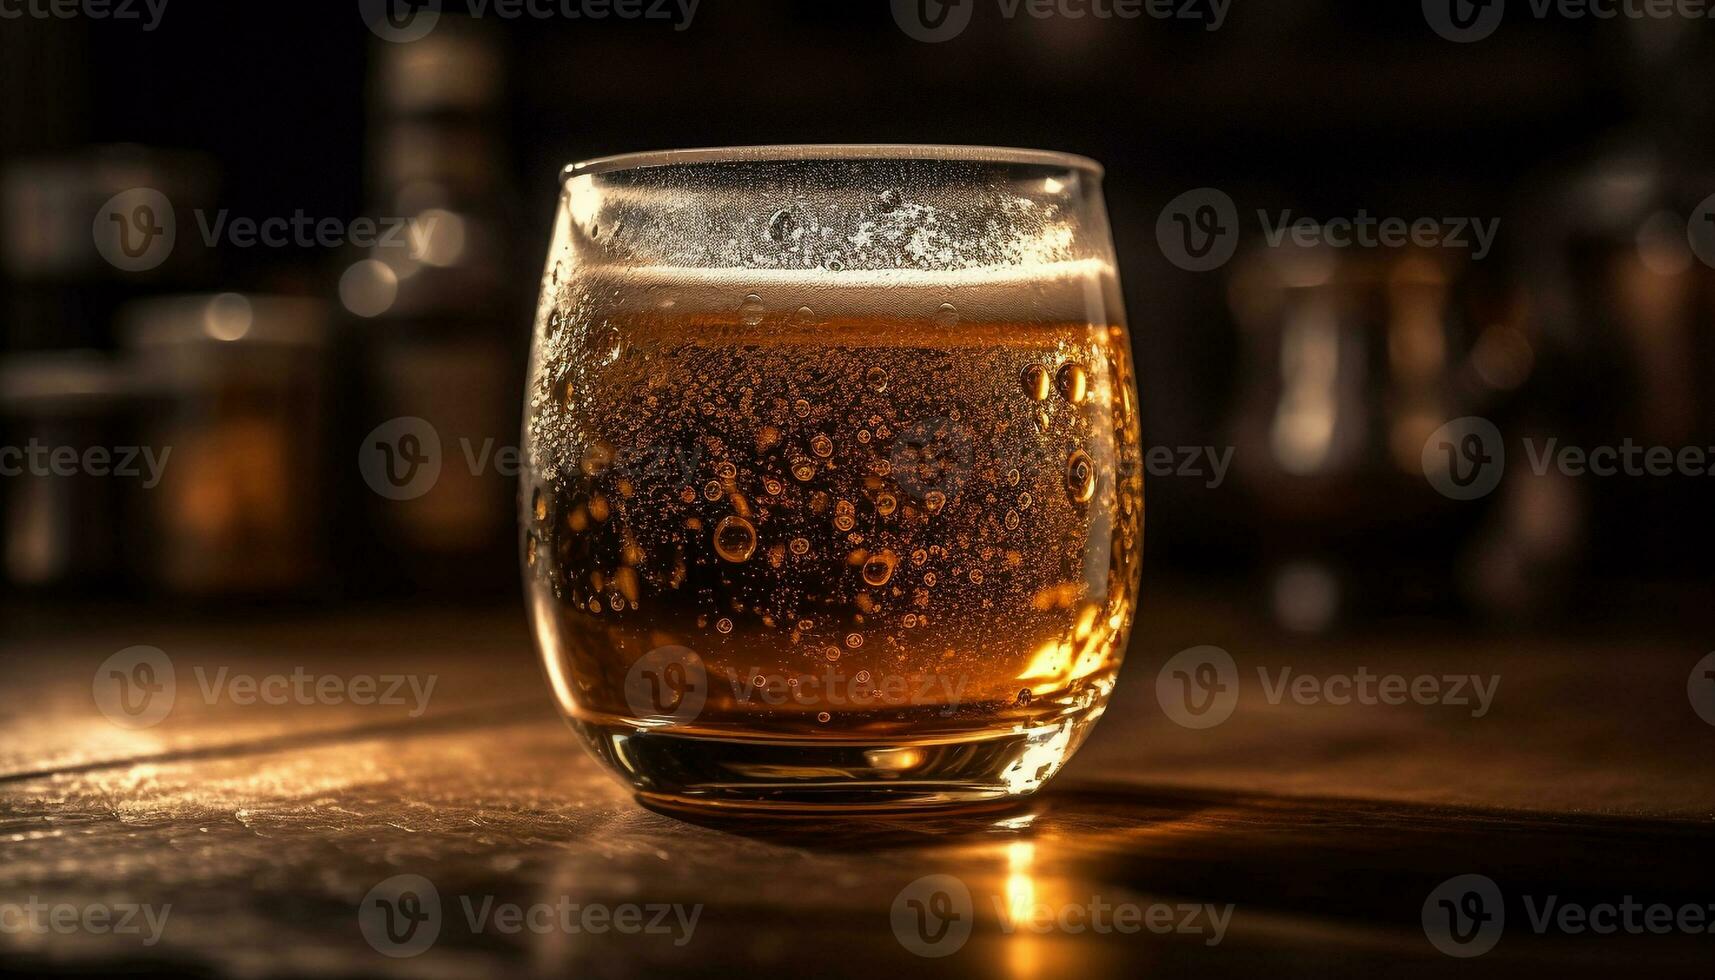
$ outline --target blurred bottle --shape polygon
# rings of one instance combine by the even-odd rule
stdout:
[[[1453,571],[1459,541],[1477,517],[1437,494],[1425,477],[1423,447],[1438,427],[1470,410],[1457,373],[1468,344],[1457,306],[1459,262],[1430,252],[1350,251],[1288,245],[1251,250],[1235,265],[1229,297],[1241,334],[1241,386],[1234,428],[1234,475],[1249,492],[1248,510],[1256,515],[1269,606],[1280,626],[1298,632],[1320,632],[1348,619],[1408,611],[1442,611],[1458,600]]]
[[[211,206],[217,184],[215,164],[202,155],[137,146],[100,146],[56,156],[24,160],[7,167],[0,179],[0,260],[10,284],[2,346],[15,350],[113,346],[112,317],[119,305],[141,294],[195,288],[206,283],[213,265],[211,252],[194,239],[193,210]]]
[[[501,57],[491,34],[473,22],[444,17],[434,33],[410,44],[377,44],[371,214],[410,221],[405,247],[379,246],[343,272],[339,292],[347,310],[358,317],[368,418],[350,429],[359,434],[398,418],[422,419],[432,427],[440,444],[440,473],[427,493],[397,500],[370,493],[364,505],[383,535],[381,562],[374,579],[451,594],[506,590],[516,585],[513,497],[527,321],[517,298],[535,277],[517,277],[506,234],[512,209],[506,199],[498,131],[502,85]],[[361,453],[384,451],[374,446],[353,447]]]
[[[324,569],[327,534],[325,400],[327,307],[314,299],[227,293],[140,301],[121,312],[122,323],[143,400],[142,442],[161,460],[159,484],[137,491],[147,521],[139,571],[151,586],[168,592],[197,596],[220,594],[275,595],[299,593],[316,585]]]
[[[0,360],[0,546],[5,580],[18,588],[96,595],[122,585],[122,533],[125,501],[147,477],[147,469],[126,447],[135,447],[133,384],[122,368],[101,352],[85,351],[23,353]]]

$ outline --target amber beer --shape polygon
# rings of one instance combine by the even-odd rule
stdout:
[[[537,642],[559,706],[600,757],[656,802],[807,807],[887,806],[1002,798],[1035,790],[1075,749],[1111,693],[1136,601],[1143,504],[1130,350],[1109,261],[1091,257],[952,270],[760,269],[558,263],[551,257],[536,332],[526,422],[521,544]],[[591,209],[564,237],[619,235],[574,186],[569,210]],[[800,238],[781,210],[759,230],[787,246]]]

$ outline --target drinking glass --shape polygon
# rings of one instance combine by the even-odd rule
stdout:
[[[1133,368],[1096,162],[1062,153],[981,147],[786,146],[668,151],[603,158],[566,167],[534,331],[525,413],[520,542],[534,637],[557,705],[592,752],[652,806],[830,812],[962,805],[1028,796],[1062,768],[1106,707],[1122,659],[1138,589],[1143,493]]]

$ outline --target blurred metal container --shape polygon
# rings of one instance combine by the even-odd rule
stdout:
[[[147,443],[171,451],[171,463],[159,487],[148,495],[151,537],[147,565],[148,576],[166,590],[188,594],[297,592],[313,583],[323,568],[327,521],[325,362],[329,310],[316,299],[224,293],[143,301],[122,310],[121,323],[148,401],[144,419]]]
[[[135,456],[126,457],[126,446],[133,444],[126,427],[134,406],[132,387],[119,365],[94,350],[16,355],[0,362],[0,522],[5,579],[19,588],[65,587],[87,592],[116,580],[121,569],[122,501],[129,487],[146,478]],[[138,476],[119,471],[137,468]]]

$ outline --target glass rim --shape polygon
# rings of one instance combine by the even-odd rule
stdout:
[[[602,156],[568,164],[559,173],[562,184],[574,177],[682,164],[863,160],[885,161],[902,160],[959,163],[1039,165],[1082,171],[1100,179],[1105,172],[1101,164],[1088,157],[1064,152],[1036,149],[975,145],[914,144],[773,144],[748,146],[709,147],[645,151]]]

